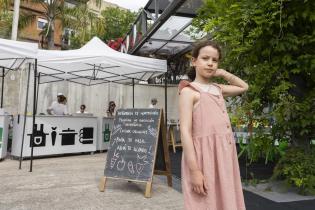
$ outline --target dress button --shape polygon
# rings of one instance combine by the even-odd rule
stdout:
[[[227,124],[227,128],[230,128],[229,124],[228,126]]]
[[[223,113],[225,113],[224,109],[222,112]]]

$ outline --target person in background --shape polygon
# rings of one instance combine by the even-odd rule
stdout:
[[[114,117],[115,115],[115,109],[116,105],[114,101],[110,101],[108,107],[107,112],[106,110],[107,116],[108,117]]]
[[[156,98],[152,98],[151,101],[151,105],[150,103],[149,108],[156,108],[157,102],[158,102]]]
[[[83,104],[80,106],[80,110],[75,113],[87,113],[89,112],[85,111],[86,107],[87,106]]]
[[[47,113],[51,115],[68,115],[67,105],[66,107],[67,100],[63,93],[58,93],[57,96],[57,101],[53,101],[50,107],[47,108]]]

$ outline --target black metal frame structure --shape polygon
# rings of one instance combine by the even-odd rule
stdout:
[[[167,0],[149,0],[149,1],[140,13],[136,19],[130,30],[125,37],[120,49],[122,52],[151,57],[163,58],[168,60],[179,54],[184,54],[191,50],[191,46],[194,40],[188,32],[191,26],[192,19],[196,16],[196,11],[202,4],[202,0],[175,0],[171,1]]]
[[[120,84],[127,85],[133,84],[133,79],[136,81],[146,81],[154,77],[161,75],[163,76],[163,73],[156,71],[143,71],[139,70],[138,72],[127,73],[123,74],[115,73],[108,71],[105,69],[121,67],[117,65],[107,67],[97,66],[94,64],[84,63],[87,65],[92,67],[84,69],[66,72],[54,68],[39,64],[38,66],[42,68],[48,69],[58,73],[47,74],[49,73],[41,73],[42,80],[41,78],[40,84],[55,82],[62,81],[67,81],[87,86],[91,86],[95,85],[108,83],[111,82]],[[137,74],[137,79],[136,77]]]

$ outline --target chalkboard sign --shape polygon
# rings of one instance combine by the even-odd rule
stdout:
[[[142,181],[146,182],[152,179],[160,129],[161,111],[160,109],[118,109],[116,114],[113,127],[111,133],[110,144],[108,152],[104,174],[105,177],[120,178],[130,180]]]

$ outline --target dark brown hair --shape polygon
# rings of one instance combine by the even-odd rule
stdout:
[[[66,97],[62,95],[58,96],[57,95],[57,99],[58,103],[64,103],[62,102],[66,101]]]
[[[210,40],[202,40],[197,42],[196,42],[193,47],[192,52],[192,57],[196,59],[198,58],[200,50],[204,47],[209,46],[213,47],[213,48],[217,49],[219,55],[219,59],[221,59],[221,50],[218,44]],[[192,81],[195,79],[196,75],[196,71],[194,67],[191,67],[187,73],[188,78]]]
[[[114,101],[110,101],[108,105],[107,113],[108,112],[110,112],[115,109],[116,106]],[[113,107],[113,108],[112,109],[112,107]]]
[[[86,107],[83,103],[80,107],[80,109],[85,109]]]

